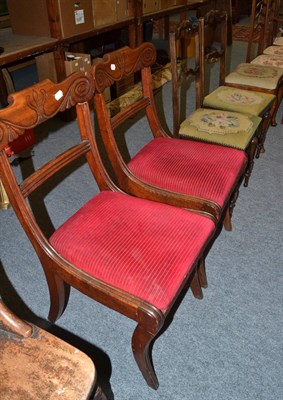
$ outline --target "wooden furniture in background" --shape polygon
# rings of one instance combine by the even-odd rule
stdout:
[[[173,1],[174,5],[166,6],[158,6],[150,8],[151,11],[145,12],[144,4],[144,0],[139,0],[135,2],[135,14],[137,19],[136,32],[136,43],[137,45],[141,44],[144,40],[144,24],[148,21],[158,21],[160,30],[160,38],[169,39],[169,33],[170,17],[179,16],[179,20],[187,19],[189,11],[195,10],[197,11],[197,15],[201,15],[208,6],[214,8],[215,4],[215,0],[189,0]]]
[[[144,0],[134,0],[120,1],[120,8],[127,9],[126,16],[119,13],[119,18],[109,21],[109,16],[107,17],[103,6],[98,6],[96,11],[100,11],[102,17],[96,16],[94,27],[87,25],[85,31],[77,30],[73,28],[74,33],[70,32],[66,35],[66,21],[60,17],[59,3],[52,0],[32,0],[36,10],[40,12],[41,18],[35,19],[35,15],[29,11],[24,0],[18,1],[14,0],[10,0],[13,7],[14,21],[16,15],[20,21],[18,29],[21,33],[13,33],[12,28],[0,29],[0,36],[1,46],[4,47],[4,52],[0,56],[0,67],[8,67],[17,63],[17,64],[35,57],[36,55],[53,51],[57,78],[57,82],[63,80],[66,76],[64,60],[66,50],[84,53],[90,48],[100,47],[107,44],[120,35],[121,31],[128,30],[128,39],[130,47],[134,47],[143,41],[143,36],[144,22],[153,19],[167,18],[171,15],[179,13],[182,17],[186,16],[186,12],[191,9],[197,9],[202,7],[206,4],[213,2],[212,0],[185,0],[172,2],[173,6],[159,8],[159,3],[155,10],[145,14],[144,5]],[[5,104],[7,97],[7,92],[4,87],[1,92],[0,103]],[[27,21],[31,21],[28,25],[29,35],[24,33]],[[108,18],[107,23],[103,23],[103,15]],[[48,15],[44,15],[44,10],[48,10]],[[105,7],[110,2],[105,1]],[[35,34],[38,29],[41,34]],[[31,22],[35,20],[35,25]],[[168,33],[168,23],[166,29]],[[23,14],[21,17],[20,10]],[[40,24],[36,23],[40,20]]]
[[[96,372],[94,364],[88,356],[76,348],[35,325],[24,321],[15,315],[3,302],[0,297],[0,394],[1,400],[22,399],[39,400],[84,400],[89,399],[95,386]]]
[[[248,186],[249,179],[253,168],[255,154],[259,155],[260,151],[258,147],[262,150],[265,135],[271,120],[272,105],[275,101],[275,96],[270,94],[263,94],[231,88],[224,86],[226,66],[227,18],[226,13],[212,10],[196,22],[187,21],[187,24],[181,24],[170,36],[170,51],[172,59],[172,102],[175,106],[172,111],[175,123],[175,135],[184,139],[198,140],[239,149],[247,153],[249,161],[245,174],[244,186]],[[195,30],[195,60],[196,90],[196,110],[184,118],[180,124],[179,98],[178,81],[176,67],[176,34],[183,40],[187,31],[193,34]],[[210,81],[207,67],[217,63],[216,67],[218,71],[218,85],[212,92],[205,88],[205,82]],[[217,41],[220,32],[220,45]],[[206,91],[208,95],[204,96]]]
[[[273,43],[277,36],[280,36],[280,26],[283,31],[283,17],[280,18],[280,4],[279,0],[253,0],[252,5],[252,13],[250,21],[250,31],[246,58],[246,62],[265,61],[270,64],[272,61],[272,57],[282,57],[283,53],[283,39],[281,45],[273,46]],[[269,56],[262,57],[257,59],[257,57],[264,54],[269,55]]]
[[[232,0],[232,17],[233,23],[238,23],[240,20],[240,18],[242,15],[249,16],[251,12],[251,6],[252,0]]]
[[[266,52],[265,47],[267,43],[266,36],[270,5],[276,0],[253,0],[253,9],[250,28],[250,34],[247,52],[247,62],[239,64],[236,69],[225,77],[225,85],[240,89],[242,89],[274,95],[277,97],[272,111],[271,126],[277,125],[276,116],[283,97],[283,85],[282,62],[282,57],[276,58],[272,54],[268,55],[260,54]],[[254,45],[258,47],[254,53]]]

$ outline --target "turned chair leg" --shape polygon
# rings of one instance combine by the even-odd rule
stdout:
[[[268,117],[264,117],[263,120],[262,132],[261,133],[259,142],[257,148],[255,157],[258,159],[259,158],[261,154],[265,153],[265,149],[264,145],[268,128],[270,124],[270,120],[271,118],[269,115]]]
[[[151,345],[158,332],[154,334],[147,331],[140,325],[138,325],[135,330],[132,337],[132,348],[135,359],[140,370],[144,378],[149,386],[154,389],[158,389],[159,383],[156,375],[154,369],[152,361],[151,352]]]
[[[45,273],[48,285],[50,298],[50,306],[48,320],[54,323],[62,315],[67,306],[69,298],[70,292],[70,286],[63,281],[58,275],[51,272],[45,270]]]
[[[232,231],[232,227],[231,216],[232,218],[231,211],[230,206],[229,206],[226,211],[225,216],[223,222],[224,227],[226,231]]]
[[[207,288],[208,286],[207,277],[206,273],[205,260],[202,260],[198,268],[198,275],[200,284],[202,288]]]
[[[224,227],[226,231],[232,231],[232,223],[231,221],[234,208],[239,194],[239,189],[237,189],[233,194],[230,200],[230,203],[226,210],[225,216],[223,222]]]
[[[249,151],[248,158],[249,156],[249,161],[247,169],[245,173],[244,183],[244,187],[248,187],[249,180],[253,169],[254,163],[254,159],[255,155],[258,145],[258,138],[256,137],[254,137],[252,141],[250,146]]]
[[[278,92],[274,107],[274,111],[272,115],[271,125],[273,126],[277,126],[277,124],[276,119],[278,110],[283,98],[283,86],[281,81],[281,85]]]
[[[193,294],[195,298],[200,299],[204,298],[203,297],[203,294],[200,282],[198,272],[198,271],[197,267],[193,273],[193,274],[190,286]]]

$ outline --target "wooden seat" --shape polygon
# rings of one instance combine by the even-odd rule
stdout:
[[[150,188],[158,193],[160,201],[181,201],[184,207],[202,212],[205,210],[218,219],[219,226],[224,222],[225,229],[231,229],[231,214],[237,195],[239,186],[242,181],[246,167],[247,159],[245,152],[236,149],[194,141],[188,141],[170,137],[163,129],[157,115],[152,88],[151,73],[150,66],[155,62],[156,52],[155,47],[149,43],[145,43],[134,50],[127,47],[105,55],[104,60],[96,64],[93,69],[96,87],[95,96],[95,103],[100,131],[119,184],[126,191],[136,195],[135,185],[139,182],[145,188]],[[142,97],[113,117],[109,116],[103,92],[108,87],[129,74],[136,71],[141,71],[143,93]],[[149,124],[148,129],[153,138],[132,157],[128,163],[121,151],[114,131],[124,122],[144,110]]]
[[[93,362],[87,355],[60,339],[33,324],[27,323],[19,318],[6,307],[0,297],[0,364],[0,394],[1,400],[22,399],[39,400],[84,400],[89,399],[95,384],[96,372]]]
[[[132,349],[138,365],[148,385],[155,389],[159,386],[151,358],[151,345],[163,326],[167,317],[186,290],[190,287],[195,297],[202,298],[201,286],[205,285],[204,260],[218,232],[216,221],[208,212],[210,206],[200,200],[199,209],[204,213],[197,213],[184,209],[182,199],[169,199],[170,206],[159,201],[163,196],[152,186],[145,187],[136,181],[135,196],[128,195],[111,180],[102,162],[97,148],[88,101],[92,98],[95,87],[92,73],[77,72],[58,84],[45,80],[10,96],[10,105],[0,112],[0,177],[17,216],[40,260],[47,280],[51,300],[49,318],[53,322],[61,316],[67,305],[71,287],[112,309],[136,321],[137,325],[132,337]],[[58,155],[55,146],[49,146],[49,162],[36,168],[24,181],[18,182],[5,151],[5,146],[23,134],[26,129],[34,128],[76,104],[78,141],[69,148],[66,137],[66,150]],[[42,186],[46,181],[56,189],[58,175],[63,170],[70,173],[81,166],[81,159],[86,161],[97,183],[97,195],[89,194],[89,201],[79,206],[75,214],[66,216],[59,227],[58,221],[53,221],[55,231],[47,235],[46,218],[39,224],[36,213],[32,213],[32,202],[26,201],[32,193],[32,199],[39,194],[38,202],[42,201],[40,195]],[[72,192],[71,186],[66,192],[66,200]],[[50,120],[49,130],[54,130]],[[90,325],[91,318],[84,322]],[[37,134],[40,141],[40,130]],[[150,61],[152,55],[150,46]],[[65,209],[63,204],[63,217]]]
[[[172,66],[172,94],[174,129],[176,135],[184,139],[199,140],[210,143],[214,143],[240,149],[246,151],[249,158],[249,163],[246,171],[244,185],[247,186],[253,168],[255,152],[259,155],[263,148],[264,139],[271,120],[272,107],[275,102],[275,96],[271,94],[260,94],[255,92],[223,86],[226,68],[226,33],[227,23],[226,14],[218,11],[211,11],[195,22],[188,21],[179,26],[176,31],[170,33],[170,50]],[[176,43],[182,35],[182,30],[195,33],[195,41],[196,111],[190,114],[180,123],[179,99],[178,80],[176,69]],[[205,82],[208,77],[206,66],[219,62],[218,71],[218,79],[219,85],[216,89],[205,96]]]

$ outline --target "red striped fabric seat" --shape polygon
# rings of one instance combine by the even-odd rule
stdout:
[[[166,310],[174,298],[183,282],[185,277],[189,275],[194,264],[215,229],[215,225],[211,219],[189,211],[158,203],[128,196],[124,194],[105,191],[94,197],[54,232],[49,241],[59,254],[80,269],[102,281],[146,301],[161,310]]]
[[[163,138],[156,138],[143,147],[141,151],[135,155],[128,164],[129,169],[137,176],[141,179],[156,186],[177,192],[205,198],[213,201],[222,207],[229,198],[237,177],[241,174],[247,162],[247,157],[244,151],[222,146],[200,142],[179,139]]]

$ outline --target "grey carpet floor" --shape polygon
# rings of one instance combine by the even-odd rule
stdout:
[[[46,320],[49,303],[48,291],[40,264],[11,209],[0,213],[0,291],[7,304],[22,317],[34,321],[88,353],[93,359],[97,367],[98,379],[110,400],[278,400],[283,398],[282,374],[283,370],[282,345],[283,322],[282,317],[282,186],[282,124],[269,129],[266,144],[266,152],[256,161],[248,189],[241,187],[233,218],[233,232],[227,232],[223,230],[211,250],[206,261],[209,286],[204,292],[204,300],[197,300],[188,292],[167,329],[156,341],[153,348],[153,359],[160,385],[157,391],[148,388],[135,363],[131,350],[131,336],[135,326],[134,322],[72,290],[69,304],[64,314],[53,327]],[[62,176],[57,188],[45,187],[43,207],[41,199],[32,199],[42,219],[51,219],[53,226],[57,226],[98,190],[85,165],[81,165],[78,171]],[[76,123],[63,124],[55,118],[51,127],[44,124],[40,129],[44,135],[36,146],[32,158],[15,167],[19,176],[48,157],[48,153],[61,150],[67,142],[76,141]],[[126,134],[132,155],[148,140],[144,117],[139,117],[132,121]],[[167,83],[157,95],[158,109],[163,120],[170,129],[172,125],[170,97],[171,86]],[[231,68],[244,59],[244,43],[234,42]],[[194,109],[193,83],[187,107],[187,113]],[[280,122],[283,112],[282,106],[278,116]],[[46,146],[47,134],[52,146]]]

